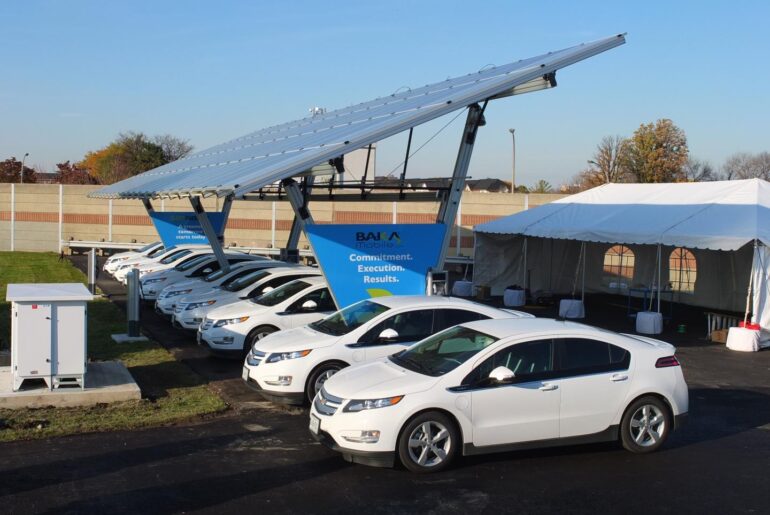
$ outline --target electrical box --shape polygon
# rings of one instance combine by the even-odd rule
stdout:
[[[53,283],[49,284],[8,284],[6,300],[11,302],[11,358],[13,391],[19,390],[26,379],[42,379],[50,390],[69,385],[83,388],[87,357],[87,302],[94,298],[83,284]]]

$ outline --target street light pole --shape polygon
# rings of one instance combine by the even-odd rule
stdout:
[[[21,165],[20,178],[20,183],[23,184],[23,175],[25,162],[26,158],[29,154],[30,153],[25,153],[23,157]]]
[[[509,131],[512,136],[512,182],[511,193],[515,193],[516,189],[516,152],[515,133],[515,129],[510,127]]]

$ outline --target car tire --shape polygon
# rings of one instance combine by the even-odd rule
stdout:
[[[621,441],[624,448],[631,452],[639,454],[654,452],[664,444],[672,428],[672,419],[669,409],[660,398],[652,396],[645,396],[634,401],[625,411],[621,424]]]
[[[327,379],[343,368],[347,367],[347,364],[337,361],[331,361],[323,363],[315,368],[311,373],[308,378],[305,391],[306,398],[308,403],[312,403],[313,400],[317,392]]]
[[[446,415],[437,411],[429,411],[418,415],[409,420],[403,428],[398,439],[398,452],[399,458],[404,467],[410,471],[418,473],[438,472],[447,468],[457,454],[461,444],[459,431],[454,421]]]
[[[255,343],[263,338],[268,335],[274,333],[278,331],[278,329],[272,326],[264,325],[263,326],[259,326],[254,329],[249,333],[244,341],[244,347],[243,352],[248,353]]]

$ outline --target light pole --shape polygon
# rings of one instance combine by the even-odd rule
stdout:
[[[515,185],[516,181],[516,152],[515,133],[515,129],[510,127],[509,131],[512,137],[512,182],[511,193],[515,193],[516,187]]]
[[[21,165],[20,178],[20,183],[24,184],[23,183],[23,175],[25,162],[26,158],[29,154],[30,153],[25,153],[23,157]]]

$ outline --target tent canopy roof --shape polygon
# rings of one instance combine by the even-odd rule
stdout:
[[[755,239],[770,245],[770,182],[758,179],[693,183],[629,184],[608,184],[567,197],[546,205],[478,225],[473,230],[478,233],[522,235],[537,237],[611,243],[668,245],[716,250],[736,250]]]
[[[207,149],[93,192],[89,196],[101,198],[149,198],[202,195],[233,196],[238,197],[283,179],[291,178],[327,161],[475,103],[490,99],[552,87],[555,82],[552,74],[562,68],[623,44],[626,38],[621,34],[497,67],[490,68],[422,87],[400,92],[368,102],[267,128]]]

